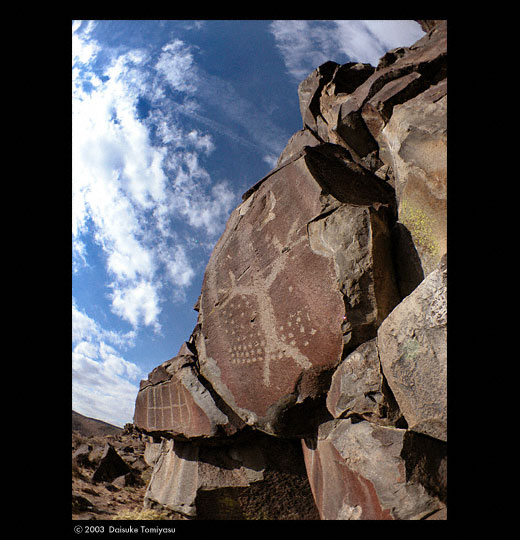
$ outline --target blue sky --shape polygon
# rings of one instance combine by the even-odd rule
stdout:
[[[192,309],[198,298],[207,261],[231,211],[240,203],[242,194],[272,169],[291,135],[302,128],[297,92],[299,82],[326,60],[366,62],[376,65],[380,57],[391,48],[410,45],[425,34],[416,22],[389,20],[242,20],[166,20],[101,20],[97,21],[72,21],[72,408],[78,412],[121,426],[131,421],[139,383],[155,366],[174,356],[195,327],[197,313]]]

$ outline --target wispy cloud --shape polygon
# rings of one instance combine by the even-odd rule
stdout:
[[[344,63],[349,61],[369,63],[375,66],[386,51],[399,46],[409,46],[425,34],[417,22],[410,20],[274,20],[269,27],[274,37],[278,48],[283,58],[289,74],[298,80],[302,80],[319,65],[328,60]]]
[[[168,103],[197,108],[193,97],[198,83],[191,49],[177,38],[164,46],[157,60],[141,49],[114,53],[112,59],[102,72],[93,67],[100,48],[92,37],[95,23],[73,24],[73,241],[75,270],[88,262],[84,237],[90,234],[105,253],[113,312],[136,327],[143,325],[160,330],[161,298],[182,299],[195,274],[193,264],[180,240],[179,227],[201,229],[210,237],[218,236],[237,197],[225,182],[213,183],[200,160],[215,149],[212,137],[195,129],[186,129],[175,116],[175,107],[167,107]],[[138,110],[143,98],[149,103],[148,117]],[[174,290],[170,295],[160,292],[166,286]]]
[[[78,412],[106,420],[120,426],[132,421],[133,410],[138,389],[138,382],[143,374],[138,366],[124,359],[120,351],[132,345],[136,337],[133,331],[124,334],[106,330],[73,303],[72,316],[73,339],[72,366],[72,408]]]
[[[198,88],[198,96],[208,107],[222,111],[228,125],[234,126],[232,130],[226,129],[222,124],[218,125],[212,122],[216,129],[228,136],[230,131],[232,136],[238,143],[250,148],[262,156],[267,155],[278,157],[286,143],[288,138],[287,134],[277,123],[273,121],[261,110],[255,106],[254,97],[250,96],[244,97],[237,92],[231,83],[221,78],[199,70],[199,78],[201,82]]]

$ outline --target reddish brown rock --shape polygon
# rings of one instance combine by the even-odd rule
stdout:
[[[423,519],[445,506],[437,496],[430,494],[420,482],[407,479],[407,465],[404,454],[406,430],[389,427],[379,426],[363,421],[355,423],[350,419],[330,421],[321,425],[316,439],[308,439],[302,442],[304,457],[311,487],[322,520],[400,520]]]
[[[136,399],[134,418],[134,424],[141,429],[150,432],[169,432],[174,435],[186,438],[209,437],[222,433],[230,434],[236,431],[238,423],[232,423],[226,415],[216,405],[213,397],[199,380],[189,356],[183,355],[166,362],[154,369],[150,374],[148,380],[141,382],[141,387]]]
[[[316,374],[334,368],[340,361],[345,350],[375,336],[377,327],[398,300],[389,259],[389,230],[392,211],[392,194],[384,182],[353,163],[342,148],[330,144],[307,148],[300,155],[259,183],[249,198],[233,212],[207,266],[202,289],[199,318],[200,328],[196,342],[201,373],[224,400],[244,421],[270,433],[276,433],[281,414],[289,407],[310,397],[314,398],[324,390],[306,383],[321,380]]]
[[[277,167],[279,167],[291,158],[304,149],[305,146],[314,146],[319,145],[322,141],[316,137],[310,129],[304,128],[293,135],[289,140],[285,148],[280,155],[277,162]]]
[[[417,21],[421,26],[421,27],[425,32],[429,32],[435,28],[437,26],[444,24],[446,24],[446,20],[417,20]]]
[[[417,72],[412,72],[389,82],[385,86],[363,105],[361,112],[362,118],[372,135],[376,140],[382,130],[390,118],[395,105],[402,103],[410,96],[414,97],[418,93],[417,88],[423,85],[422,81],[423,77]]]

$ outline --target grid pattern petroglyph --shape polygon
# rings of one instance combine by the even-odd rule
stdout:
[[[147,425],[146,429],[151,430],[172,430],[181,429],[186,430],[187,426],[191,426],[192,416],[191,409],[187,401],[190,397],[187,391],[182,384],[174,380],[155,386],[149,387],[145,389],[146,395]]]

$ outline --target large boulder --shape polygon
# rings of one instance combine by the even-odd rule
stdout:
[[[444,258],[438,268],[426,277],[420,285],[394,309],[379,328],[377,338],[381,364],[387,381],[408,424],[409,429],[445,441],[447,440],[447,269]]]
[[[399,301],[391,260],[390,230],[393,223],[393,191],[386,183],[351,161],[348,153],[340,147],[331,144],[307,147],[256,185],[244,202],[233,212],[206,268],[200,301],[199,322],[195,340],[201,374],[244,422],[271,434],[288,434],[287,429],[300,429],[294,422],[288,427],[282,418],[287,409],[308,399],[315,399],[326,390],[329,380],[327,376],[348,352],[364,341],[375,337],[379,325]]]
[[[411,474],[416,469],[408,464],[408,430],[393,427],[376,425],[370,422],[349,419],[330,420],[320,426],[317,437],[307,439],[302,442],[304,457],[311,486],[321,519],[326,520],[411,520],[424,519],[445,507],[438,493],[424,485],[425,475]],[[429,452],[428,456],[435,454],[436,459],[428,459],[434,465],[428,469],[430,474],[437,473],[443,463],[438,457],[443,451],[436,448]]]
[[[149,375],[147,380],[141,382],[140,389],[136,399],[134,423],[138,428],[148,432],[162,432],[188,439],[213,437],[220,434],[229,435],[241,428],[244,424],[234,415],[227,416],[217,405],[218,397],[203,385],[195,369],[194,357],[185,344],[177,356],[155,368]]]

